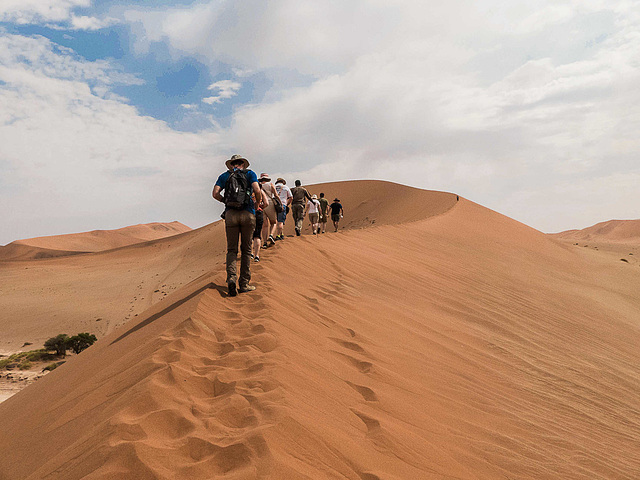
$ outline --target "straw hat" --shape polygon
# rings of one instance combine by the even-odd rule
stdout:
[[[233,170],[233,165],[232,167],[231,163],[239,160],[242,160],[244,164],[243,165],[243,169],[247,169],[250,165],[248,160],[240,155],[235,154],[237,155],[233,155],[230,159],[225,162],[225,164],[229,170]]]
[[[261,173],[259,180],[262,181],[262,180],[271,181],[271,180],[270,176],[266,173]]]
[[[317,199],[318,198],[316,194],[313,194],[311,198],[313,199]]]
[[[281,184],[286,185],[286,180],[280,177],[276,180],[276,183],[283,183]]]

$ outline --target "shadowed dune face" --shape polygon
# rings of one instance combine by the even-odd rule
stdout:
[[[418,221],[313,237],[289,238],[268,251],[252,271],[257,291],[234,298],[225,297],[222,265],[178,291],[0,406],[0,450],[12,453],[0,457],[0,478],[119,478],[204,479],[213,478],[493,479],[497,478],[632,479],[640,469],[640,430],[639,275],[624,266],[568,247],[532,229],[463,199],[444,214]]]

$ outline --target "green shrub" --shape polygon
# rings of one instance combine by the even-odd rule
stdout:
[[[80,333],[68,339],[67,347],[74,351],[74,353],[78,354],[93,344],[98,339],[95,335],[87,333]]]
[[[66,362],[62,361],[60,362],[55,362],[50,364],[45,367],[44,367],[42,371],[51,371],[55,369]]]
[[[18,368],[21,370],[29,370],[32,366],[32,364],[28,361],[24,361],[18,365]]]
[[[47,340],[44,344],[44,349],[49,350],[55,350],[57,355],[62,356],[66,356],[66,352],[69,348],[68,342],[69,338],[67,334],[58,334],[58,335]]]

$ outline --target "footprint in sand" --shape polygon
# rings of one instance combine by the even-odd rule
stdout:
[[[362,420],[366,427],[369,434],[377,432],[381,429],[379,421],[367,415],[352,409],[352,412]]]
[[[358,344],[354,342],[345,341],[337,338],[330,337],[330,339],[347,349],[360,353],[366,353],[366,351]]]
[[[345,381],[348,385],[358,392],[366,401],[378,401],[378,398],[374,391],[368,387],[360,385],[347,381]]]
[[[337,355],[341,358],[346,361],[357,369],[361,373],[366,373],[366,374],[374,372],[374,367],[373,363],[367,361],[363,361],[346,354],[340,352],[334,351],[330,351]]]

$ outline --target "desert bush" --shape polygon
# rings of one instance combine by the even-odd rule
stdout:
[[[21,370],[27,370],[31,368],[32,366],[31,362],[25,360],[17,366]]]
[[[55,362],[50,364],[45,367],[44,367],[42,371],[51,371],[55,369],[59,366],[65,363],[64,361],[59,361],[61,362]]]
[[[55,350],[57,355],[62,356],[66,356],[66,352],[69,348],[68,342],[69,338],[67,334],[58,334],[58,335],[47,340],[44,344],[44,349],[49,350]]]
[[[93,344],[98,338],[92,334],[86,333],[80,333],[68,339],[68,348],[74,351],[74,353],[78,354]]]

